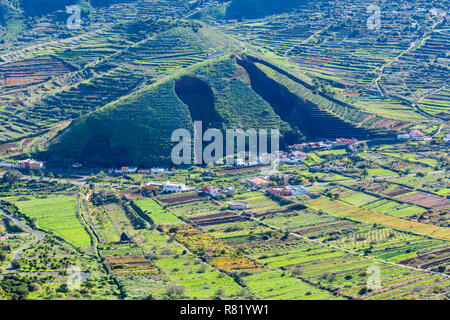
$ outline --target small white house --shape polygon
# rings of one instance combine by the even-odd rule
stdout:
[[[0,164],[1,167],[10,168],[17,168],[17,164],[12,162],[5,161],[1,161]]]
[[[185,192],[193,190],[192,188],[187,188],[186,185],[181,183],[165,182],[163,185],[163,192],[178,193]]]
[[[411,138],[412,137],[408,134],[399,134],[398,136],[397,134],[397,139],[400,140],[410,140]]]
[[[244,201],[233,201],[229,203],[229,208],[233,210],[244,210],[249,208],[249,203]]]
[[[215,198],[220,194],[220,190],[217,188],[211,186],[207,186],[202,189],[202,193],[207,194],[208,194],[212,197]]]
[[[163,168],[151,168],[151,173],[154,174],[161,174],[165,172],[165,169]]]
[[[308,192],[306,188],[302,186],[288,186],[288,190],[290,191],[291,196],[298,196],[308,194]]]
[[[247,165],[244,159],[240,158],[234,160],[234,165],[237,167],[243,167]]]
[[[138,170],[138,168],[136,167],[129,167],[128,169],[128,173],[136,173]]]

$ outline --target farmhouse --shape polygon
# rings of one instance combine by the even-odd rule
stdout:
[[[337,138],[335,142],[332,142],[333,145],[338,146],[344,146],[353,144],[357,142],[359,140],[355,139]]]
[[[446,138],[445,136],[443,140],[445,143],[449,143],[450,141],[450,134],[449,134],[447,136],[446,134]]]
[[[272,195],[284,196],[288,196],[291,195],[290,190],[286,187],[271,187],[267,189],[267,192]]]
[[[25,160],[21,160],[17,162],[17,168],[22,169],[38,170],[42,170],[44,167],[44,163],[32,159],[29,159]]]
[[[309,142],[308,144],[311,149],[325,149],[330,148],[333,146],[330,144],[326,144],[325,142],[321,141],[319,142]]]
[[[289,191],[291,196],[296,196],[308,194],[308,192],[305,187],[301,186],[288,186],[287,188]]]
[[[17,168],[17,163],[16,163],[5,161],[4,160],[0,162],[0,166],[2,167],[9,168]]]
[[[158,192],[162,192],[163,190],[163,183],[151,182],[149,182],[141,187],[142,191],[145,192],[150,193],[154,191]]]
[[[151,168],[150,171],[152,174],[161,174],[165,173],[166,170],[163,168]]]
[[[271,182],[265,178],[261,177],[253,177],[245,180],[245,181],[249,183],[254,187],[261,188],[266,186]]]
[[[255,166],[259,164],[259,161],[252,160],[246,161],[244,159],[240,158],[234,160],[234,166],[237,167],[248,167]]]
[[[249,203],[244,201],[233,201],[229,203],[229,208],[233,210],[244,210],[249,208]]]
[[[220,190],[217,188],[211,186],[207,186],[202,188],[202,193],[209,195],[214,198],[216,197],[220,194]]]
[[[411,138],[410,134],[406,134],[405,133],[397,135],[397,139],[400,140],[409,140]]]
[[[431,138],[425,135],[422,131],[415,129],[411,130],[410,129],[409,133],[404,133],[397,135],[397,139],[400,140],[413,140],[420,141],[431,140]]]
[[[190,188],[187,188],[185,184],[169,182],[170,181],[163,183],[163,192],[172,193],[178,193],[191,191],[194,189]]]

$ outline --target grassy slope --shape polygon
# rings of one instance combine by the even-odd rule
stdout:
[[[192,131],[192,122],[188,107],[177,96],[174,89],[176,78],[170,78],[150,86],[88,115],[74,122],[50,149],[51,160],[70,159],[94,165],[109,165],[132,164],[140,166],[147,166],[169,161],[170,152],[173,145],[170,140],[172,132],[179,128],[185,128]],[[179,75],[186,74],[200,78],[209,83],[215,95],[215,108],[223,120],[223,127],[241,127],[272,128],[287,127],[275,114],[268,103],[251,90],[248,80],[243,73],[239,76],[237,70],[241,68],[230,58],[221,58],[204,64],[190,72],[186,71]]]
[[[76,121],[72,124],[61,138],[61,143],[49,149],[53,156],[57,155],[64,159],[71,159],[90,163],[94,165],[132,164],[143,166],[168,159],[160,159],[159,155],[167,157],[170,153],[170,140],[171,132],[176,128],[189,128],[190,122],[187,107],[177,98],[173,88],[175,82],[171,80],[158,85],[149,87],[136,94],[131,95],[121,100]]]

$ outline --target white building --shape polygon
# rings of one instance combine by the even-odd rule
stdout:
[[[237,167],[242,167],[247,166],[247,165],[244,159],[240,158],[234,160],[234,165]]]
[[[249,203],[244,201],[233,201],[229,203],[229,208],[233,210],[244,210],[249,208]]]
[[[15,163],[10,162],[6,161],[1,161],[0,164],[1,167],[10,168],[17,168],[17,164]]]
[[[208,194],[212,197],[215,198],[220,194],[220,190],[217,188],[209,186],[205,187],[202,190],[203,193]]]
[[[165,182],[163,185],[163,192],[178,193],[185,192],[193,190],[192,188],[187,188],[186,185],[181,183]]]
[[[291,196],[298,196],[308,194],[308,192],[305,187],[301,186],[288,186],[288,188],[290,192]]]
[[[44,163],[42,162],[31,159],[27,159],[25,160],[21,160],[17,162],[17,168],[22,169],[40,170],[44,169]]]
[[[408,134],[399,134],[398,136],[397,134],[397,139],[400,140],[410,140],[411,138],[412,137]]]
[[[160,174],[165,173],[165,169],[163,168],[151,168],[151,173],[154,174]]]
[[[128,169],[128,173],[136,173],[138,170],[138,168],[136,167],[129,167]]]

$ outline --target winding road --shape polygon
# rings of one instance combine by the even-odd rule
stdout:
[[[14,260],[19,259],[23,253],[25,251],[38,243],[44,238],[43,234],[30,228],[29,227],[24,225],[21,221],[9,214],[4,211],[4,210],[0,209],[0,213],[5,216],[14,221],[14,223],[18,225],[21,229],[34,235],[36,238],[34,241],[28,244],[14,252]],[[13,271],[12,265],[10,264],[7,268],[6,270],[9,271]]]
[[[410,45],[407,49],[403,51],[397,56],[393,59],[389,61],[379,68],[378,72],[378,76],[375,80],[375,84],[382,97],[388,96],[385,91],[384,89],[379,82],[380,82],[384,74],[384,70],[396,62],[402,57],[406,54],[413,50],[417,49],[420,45],[428,36],[432,34],[436,31],[435,28],[440,25],[443,21],[444,20],[439,20],[431,26],[431,31],[427,32],[422,35],[416,40],[410,44]]]

